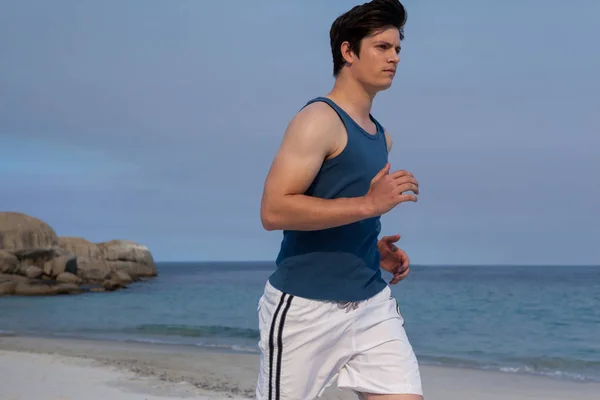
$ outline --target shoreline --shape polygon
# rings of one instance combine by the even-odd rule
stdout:
[[[190,343],[132,336],[90,336],[64,333],[50,334],[41,334],[7,331],[0,330],[0,337],[15,337],[47,340],[62,340],[78,342],[93,342],[104,343],[108,345],[112,344],[152,346],[186,349],[190,351],[249,356],[260,356],[259,348],[255,350],[242,346],[217,345]],[[436,368],[505,374],[512,376],[520,376],[538,378],[543,378],[555,381],[577,383],[593,383],[600,384],[600,378],[594,377],[583,377],[577,373],[560,371],[560,372],[551,371],[545,372],[529,370],[524,366],[519,367],[508,365],[478,364],[465,359],[456,359],[454,363],[438,361],[435,357],[429,357],[421,355],[418,361],[422,368]]]
[[[84,375],[77,383],[85,387],[79,388],[75,385],[72,390],[90,390],[89,385],[97,384],[93,374],[100,374],[104,379],[116,383],[92,389],[112,391],[110,395],[114,400],[122,399],[115,392],[121,393],[123,399],[137,399],[134,394],[145,395],[139,399],[165,400],[187,398],[202,400],[227,398],[242,399],[254,398],[254,390],[259,358],[258,354],[204,348],[186,345],[160,344],[89,339],[57,338],[12,335],[5,332],[0,338],[0,372],[12,374],[19,378],[16,388],[0,388],[0,397],[24,395],[35,389],[44,394],[48,385],[45,376],[53,372],[64,379],[72,380],[71,372],[62,370],[77,367],[77,373]],[[600,384],[589,382],[575,382],[540,376],[442,366],[422,365],[421,371],[426,400],[472,398],[486,400],[498,400],[507,398],[529,400],[537,399],[556,400],[566,398],[584,400],[596,399],[600,389]],[[357,399],[352,393],[339,391],[334,383],[321,399],[332,400]],[[62,385],[59,389],[64,391],[47,398],[55,398],[61,395],[72,395],[68,386]],[[39,374],[29,370],[32,366],[41,369]]]

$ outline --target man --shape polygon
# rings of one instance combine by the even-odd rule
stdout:
[[[413,175],[405,171],[390,171],[388,155],[392,142],[390,136],[370,113],[373,100],[377,93],[390,87],[399,62],[400,43],[406,18],[405,9],[398,0],[374,0],[352,9],[335,20],[330,31],[334,70],[335,85],[328,95],[311,100],[290,122],[266,179],[261,208],[261,219],[265,230],[284,230],[284,236],[277,261],[277,269],[270,277],[258,305],[261,361],[256,393],[258,399],[315,399],[337,378],[338,387],[352,389],[362,398],[370,400],[415,400],[423,398],[418,363],[404,330],[404,320],[388,285],[382,277],[381,268],[394,274],[389,284],[400,282],[408,272],[408,256],[394,245],[400,235],[377,239],[380,232],[380,216],[403,202],[417,202],[418,184]]]

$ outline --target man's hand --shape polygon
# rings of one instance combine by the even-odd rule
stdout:
[[[406,253],[397,247],[394,243],[400,239],[400,235],[398,234],[391,236],[385,236],[379,241],[377,246],[381,256],[380,264],[381,268],[393,274],[393,278],[388,282],[391,284],[396,284],[405,278],[408,274],[410,270],[409,265],[409,259]]]
[[[374,215],[381,215],[388,212],[400,203],[412,201],[417,203],[419,191],[418,182],[411,173],[403,170],[395,171],[390,173],[390,163],[388,162],[371,181],[369,190],[365,197],[372,209]],[[412,192],[415,194],[405,194],[405,192]]]

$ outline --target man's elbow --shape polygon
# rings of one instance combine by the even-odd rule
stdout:
[[[274,231],[278,229],[278,227],[275,221],[272,217],[268,216],[262,216],[261,219],[263,228],[267,231]]]
[[[272,231],[280,229],[279,222],[277,217],[275,213],[267,206],[263,206],[261,209],[261,222],[264,229],[268,231]]]

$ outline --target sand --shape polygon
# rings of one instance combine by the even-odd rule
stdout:
[[[108,399],[112,400],[243,399],[253,398],[259,356],[252,354],[222,353],[193,347],[59,338],[14,337],[0,337],[0,400],[95,400]],[[443,367],[421,366],[426,400],[506,400],[593,400],[600,400],[600,384],[570,382],[541,377]],[[321,399],[357,399],[352,393],[338,391],[334,384]]]

